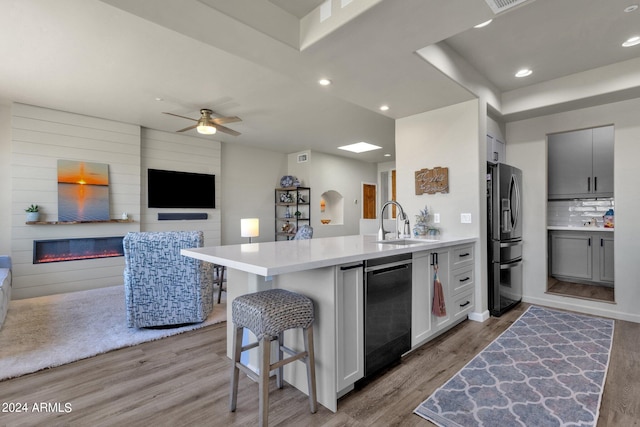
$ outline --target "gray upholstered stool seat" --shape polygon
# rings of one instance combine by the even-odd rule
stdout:
[[[314,320],[313,302],[306,296],[280,289],[273,289],[236,297],[232,303],[232,319],[235,330],[233,337],[233,359],[230,401],[230,411],[236,410],[239,369],[259,383],[260,393],[259,403],[260,425],[264,426],[268,425],[268,387],[270,371],[276,369],[276,377],[278,389],[283,387],[282,375],[283,365],[299,360],[306,363],[311,413],[317,412],[317,405],[312,325]],[[283,339],[285,329],[303,328],[304,351],[296,352],[284,346]],[[258,374],[240,362],[240,353],[258,346],[260,351],[260,370]],[[243,328],[248,329],[256,335],[258,342],[242,346]],[[278,339],[278,361],[271,363],[270,341]],[[283,352],[291,356],[283,360]]]

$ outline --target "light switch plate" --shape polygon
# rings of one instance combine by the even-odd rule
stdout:
[[[433,222],[436,223],[440,223],[440,214],[438,213],[434,213],[433,218]]]
[[[472,221],[471,217],[471,213],[461,213],[461,223],[471,223]]]

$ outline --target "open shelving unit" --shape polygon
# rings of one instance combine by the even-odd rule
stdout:
[[[289,240],[294,237],[296,232],[301,225],[306,224],[310,224],[310,187],[286,187],[284,188],[276,188],[274,196],[275,216],[275,240]]]

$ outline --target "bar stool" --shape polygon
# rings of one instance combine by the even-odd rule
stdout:
[[[239,371],[240,370],[259,383],[259,426],[268,426],[268,388],[270,371],[275,369],[277,388],[283,388],[283,366],[297,360],[302,360],[306,365],[311,413],[317,412],[317,405],[313,337],[314,310],[312,301],[306,296],[280,289],[273,289],[245,295],[236,298],[232,303],[232,319],[235,330],[233,337],[233,362],[231,379],[230,412],[236,411]],[[283,345],[283,334],[286,329],[303,328],[304,351],[296,352]],[[260,373],[258,374],[240,362],[241,353],[259,346]],[[256,335],[258,342],[242,346],[243,328],[248,329]],[[278,361],[271,365],[271,341],[278,339]],[[283,360],[283,352],[291,356]]]

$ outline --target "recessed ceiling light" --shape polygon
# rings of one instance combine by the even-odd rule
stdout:
[[[520,78],[529,76],[532,74],[532,70],[528,69],[520,69],[514,76]]]
[[[490,20],[486,21],[474,26],[476,29],[482,28],[488,25],[492,22],[493,19],[488,19]]]
[[[634,46],[640,44],[640,36],[635,36],[626,40],[622,45],[624,47],[629,47]]]
[[[155,100],[159,102],[164,100],[162,99],[164,98],[159,97],[156,97]]]
[[[391,154],[387,153],[383,155],[385,156],[383,157],[391,157]]]
[[[382,147],[371,144],[364,142],[360,142],[352,144],[338,147],[338,149],[349,151],[356,153],[360,153],[374,150],[379,149],[383,148]]]
[[[624,11],[625,12],[627,13],[632,12],[638,9],[638,5],[636,4],[632,5],[631,5],[625,8]]]
[[[389,106],[387,105],[383,105],[378,108],[382,111],[386,111],[389,110]]]
[[[331,84],[332,83],[331,80],[324,78],[318,81],[319,84],[323,86],[327,86]]]

